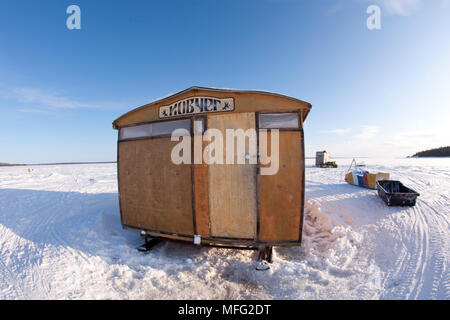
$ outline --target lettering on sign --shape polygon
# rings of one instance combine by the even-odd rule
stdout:
[[[161,106],[159,110],[159,118],[169,118],[177,116],[182,116],[203,113],[234,111],[234,98],[225,98],[221,99],[212,97],[194,97],[192,98],[184,99],[167,106]]]

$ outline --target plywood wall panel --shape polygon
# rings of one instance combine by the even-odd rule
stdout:
[[[303,198],[303,177],[304,160],[301,133],[300,131],[292,132],[284,131],[279,133],[279,172],[275,175],[260,175],[260,241],[298,241],[300,234],[300,215]],[[271,150],[270,135],[270,131],[267,135],[268,145],[268,150]]]
[[[169,137],[153,139],[119,142],[119,167],[120,199],[122,215],[122,220],[124,224],[148,229],[189,235],[193,234],[192,195],[191,168],[188,164],[174,165],[170,159],[172,147],[179,142],[171,142]]]

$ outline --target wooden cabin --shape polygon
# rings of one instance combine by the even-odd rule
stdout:
[[[303,124],[311,108],[309,103],[290,97],[269,92],[193,87],[135,109],[121,116],[113,122],[113,127],[118,130],[118,178],[121,220],[123,227],[151,237],[162,237],[204,244],[240,247],[263,247],[300,245],[302,236],[305,174]],[[176,164],[171,157],[174,149],[180,142],[171,138],[174,129],[181,129],[186,139],[191,139],[193,149],[196,141],[200,143],[201,156],[205,153],[211,140],[204,137],[212,128],[226,136],[227,129],[253,129],[256,134],[255,147],[247,142],[244,152],[245,163],[236,164],[195,162],[197,155],[194,149],[190,155],[184,154],[192,159],[191,163]],[[272,135],[276,135],[272,130],[278,131],[278,169],[275,174],[260,174],[269,166],[267,162],[272,146]],[[234,148],[232,158],[239,158],[238,148]],[[267,150],[267,155],[261,153],[263,147]]]
[[[319,166],[318,167],[325,164],[325,163],[329,162],[329,153],[326,151],[319,151],[317,152],[316,153],[316,157],[315,166]]]

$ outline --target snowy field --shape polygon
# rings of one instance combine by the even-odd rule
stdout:
[[[450,273],[448,268],[450,255],[450,159],[364,159],[370,171],[391,172],[391,178],[400,180],[421,194],[415,208],[387,207],[374,191],[346,184],[343,179],[351,159],[338,159],[339,169],[319,169],[312,166],[314,160],[307,160],[304,240],[302,248],[274,248],[274,264],[269,271],[255,271],[256,252],[200,247],[185,243],[163,242],[148,254],[139,253],[134,248],[142,242],[137,233],[122,230],[119,215],[115,164],[34,166],[35,172],[27,173],[27,167],[0,167],[0,299],[291,299],[450,299]]]

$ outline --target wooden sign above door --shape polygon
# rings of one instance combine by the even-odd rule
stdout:
[[[193,97],[178,101],[170,105],[166,106],[161,106],[159,109],[159,118],[169,118],[179,116],[185,116],[195,114],[208,113],[219,112],[234,111],[234,98],[225,98],[221,99],[212,97]]]

